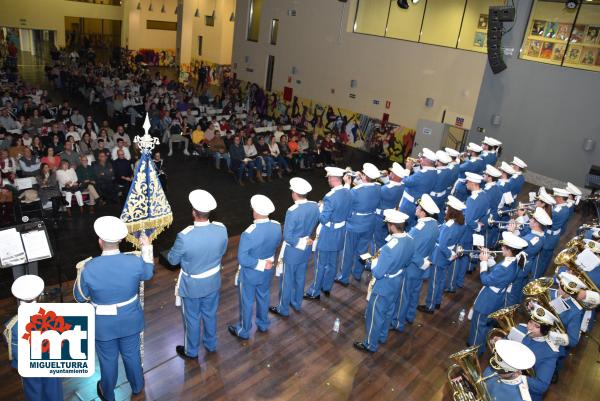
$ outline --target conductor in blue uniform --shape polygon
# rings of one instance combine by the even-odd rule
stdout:
[[[290,305],[298,312],[300,311],[304,293],[304,286],[308,261],[312,252],[312,236],[317,224],[319,216],[319,208],[316,202],[308,201],[306,197],[313,187],[305,180],[299,177],[295,177],[290,180],[291,197],[295,203],[286,211],[283,234],[284,243],[282,250],[282,272],[280,281],[279,304],[268,309],[273,313],[285,317],[289,316],[289,309]]]
[[[376,166],[370,163],[364,163],[362,171],[358,173],[358,179],[360,183],[350,190],[352,198],[351,215],[346,225],[345,241],[342,255],[341,268],[341,273],[334,281],[344,286],[348,286],[350,274],[352,274],[355,280],[360,282],[364,266],[359,256],[367,252],[373,241],[373,235],[375,224],[375,213],[380,201],[380,191],[379,184],[374,181],[380,177],[380,171]],[[350,186],[351,176],[344,176],[346,187]]]
[[[202,342],[207,352],[215,352],[217,347],[217,310],[219,303],[221,280],[221,262],[227,248],[228,237],[226,228],[222,223],[209,221],[210,214],[217,206],[216,200],[209,192],[197,189],[189,193],[188,198],[192,208],[193,225],[187,227],[178,234],[176,240],[167,257],[169,262],[173,265],[182,264],[175,291],[176,305],[181,307],[184,326],[184,345],[176,345],[176,352],[180,357],[193,359],[197,358],[200,344],[201,324],[203,328]]]
[[[128,231],[124,222],[114,216],[105,216],[97,219],[94,224],[94,229],[99,238],[99,244],[103,254],[86,262],[74,284],[73,294],[77,302],[90,302],[96,309],[96,352],[100,363],[101,377],[97,384],[97,393],[101,400],[113,401],[115,397],[114,391],[118,377],[118,355],[122,356],[127,378],[131,386],[133,394],[138,394],[144,389],[144,381],[140,351],[140,333],[144,328],[144,313],[138,297],[140,282],[151,279],[154,273],[153,254],[152,248],[147,237],[143,236],[140,239],[142,257],[119,253],[119,242],[126,237]]]
[[[254,195],[251,200],[254,222],[241,234],[238,250],[238,261],[240,266],[237,279],[238,283],[240,306],[240,319],[237,324],[228,326],[229,333],[242,340],[247,340],[250,336],[250,331],[252,327],[252,311],[256,299],[256,324],[259,331],[266,332],[270,324],[268,313],[271,281],[274,275],[274,256],[277,248],[281,242],[282,237],[280,223],[269,219],[269,215],[275,211],[275,207],[271,200],[263,195]]]
[[[424,148],[420,161],[420,170],[403,179],[405,189],[398,209],[410,217],[407,223],[407,230],[415,224],[416,220],[415,212],[416,210],[416,201],[421,198],[423,194],[430,194],[435,186],[437,176],[437,172],[434,165],[437,160],[436,154],[428,148]],[[410,171],[414,168],[411,160],[406,161],[406,168]]]
[[[375,244],[377,249],[381,248],[386,242],[386,238],[389,234],[387,226],[384,220],[383,211],[387,209],[395,209],[398,207],[404,191],[404,185],[402,180],[409,175],[409,171],[405,169],[398,163],[394,162],[387,178],[388,180],[385,184],[380,187],[380,203],[376,211],[374,235]]]
[[[395,299],[399,296],[399,288],[401,276],[406,268],[413,254],[413,240],[404,230],[408,216],[403,213],[393,209],[388,209],[383,212],[392,238],[381,249],[379,255],[372,258],[371,263],[371,269],[373,276],[367,296],[368,302],[365,317],[365,328],[366,336],[364,340],[354,342],[354,347],[361,351],[374,353],[380,344],[386,341],[391,321]]]
[[[25,399],[27,401],[63,401],[62,379],[54,377],[44,377],[40,378],[26,377],[21,377]],[[36,303],[38,298],[44,290],[44,282],[38,275],[24,275],[17,278],[13,283],[11,287],[11,291],[14,297],[21,303]],[[4,334],[8,347],[8,354],[12,369],[18,369],[18,345],[19,341],[18,332],[18,315],[15,315],[6,325]]]
[[[315,270],[313,281],[303,298],[313,300],[320,299],[321,292],[329,296],[337,273],[338,257],[343,248],[344,242],[346,221],[350,214],[352,201],[350,191],[342,185],[345,171],[338,167],[325,167],[327,178],[331,189],[325,196],[320,207],[319,224],[315,241],[317,246],[313,243],[313,249],[315,249],[314,266]]]

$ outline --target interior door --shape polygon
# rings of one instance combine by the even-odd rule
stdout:
[[[422,152],[423,148],[428,148],[435,152],[441,148],[444,132],[445,124],[428,120],[420,119],[417,124],[417,128],[414,145],[412,153],[413,157],[415,157]]]

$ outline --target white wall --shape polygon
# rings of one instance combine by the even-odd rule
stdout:
[[[129,46],[130,50],[145,49],[176,49],[176,31],[171,31],[150,29],[146,29],[146,20],[153,20],[177,22],[177,16],[174,12],[177,4],[177,0],[164,0],[166,12],[161,14],[161,8],[163,4],[162,0],[152,0],[153,11],[148,11],[150,0],[143,0],[141,9],[137,10],[138,0],[126,0],[123,5],[124,9],[124,27],[122,37],[122,46]]]
[[[390,121],[415,129],[419,118],[441,121],[444,109],[469,117],[473,116],[486,62],[486,55],[478,53],[352,33],[351,29],[355,13],[356,0],[351,0],[347,3],[319,0],[265,0],[258,43],[246,41],[249,0],[237,0],[233,61],[238,78],[265,85],[267,55],[275,56],[274,90],[280,90],[287,85],[294,87],[294,95],[334,105],[378,118],[385,112],[390,112]],[[270,23],[273,18],[279,18],[279,37],[276,47],[269,44]],[[434,108],[425,108],[426,97],[434,98]],[[298,73],[292,77],[292,84],[287,83],[293,66],[297,67]],[[351,90],[349,82],[357,79],[358,87]],[[296,10],[296,17],[287,16],[288,9]],[[391,109],[385,110],[385,100],[391,100]],[[349,97],[350,92],[356,94],[355,100]],[[380,100],[379,106],[372,103],[374,99]],[[246,55],[250,62],[244,63]]]

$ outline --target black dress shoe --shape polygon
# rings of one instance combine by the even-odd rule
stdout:
[[[307,300],[318,300],[320,299],[320,295],[314,295],[314,296],[307,293],[305,294],[304,294],[303,298]]]
[[[273,313],[274,314],[278,315],[285,318],[289,317],[281,314],[279,310],[275,306],[271,306],[270,308],[269,306],[269,312]]]
[[[100,381],[98,381],[97,384],[97,394],[101,401],[108,401],[104,396],[102,392]]]
[[[348,287],[349,285],[349,283],[345,283],[341,281],[342,280],[336,278],[335,280],[334,278],[334,282],[335,282],[345,287]]]
[[[235,327],[236,326],[230,325],[228,327],[228,332],[233,336],[241,340],[248,340],[239,336]]]
[[[435,307],[435,309],[439,310],[441,308],[441,304],[436,304]]]
[[[185,347],[181,345],[177,345],[176,348],[176,352],[181,358],[186,359],[192,360],[197,358],[189,356],[185,352]]]
[[[456,290],[452,290],[446,289],[445,288],[444,293],[450,293],[452,294],[456,292]]]
[[[354,348],[363,352],[369,353],[373,353],[373,351],[369,350],[366,346],[362,341],[355,341],[353,344]]]
[[[425,305],[418,305],[417,308],[418,311],[429,314],[433,314],[434,312],[434,311],[430,309]]]
[[[323,293],[326,297],[330,297],[330,291],[322,291]]]

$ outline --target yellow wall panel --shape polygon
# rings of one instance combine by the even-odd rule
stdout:
[[[386,35],[388,37],[418,42],[419,38],[423,16],[426,6],[426,1],[421,1],[415,5],[412,3],[408,9],[402,9],[396,6],[394,1],[390,10],[389,18]]]
[[[354,32],[381,36],[385,35],[386,22],[392,1],[397,9],[396,1],[384,0],[360,0],[358,5],[354,28]]]
[[[462,18],[465,7],[466,0],[428,0],[420,38],[420,42],[424,43],[450,47],[456,47]]]

